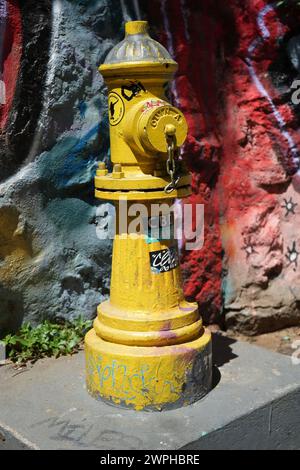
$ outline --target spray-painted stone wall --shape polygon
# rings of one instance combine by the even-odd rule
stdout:
[[[1,0],[2,77],[6,90],[5,104],[1,108],[0,181],[0,333],[17,328],[24,319],[37,322],[45,318],[70,318],[81,315],[94,317],[98,302],[108,293],[111,245],[109,240],[100,240],[97,236],[97,207],[93,195],[93,176],[99,159],[108,159],[108,134],[103,81],[96,68],[120,36],[120,29],[123,19],[118,7],[119,2],[93,1],[7,1]]]
[[[0,334],[18,327],[24,319],[37,322],[45,318],[68,318],[80,315],[95,317],[96,306],[109,291],[111,242],[100,238],[104,224],[93,195],[93,176],[99,159],[109,161],[109,149],[105,87],[97,68],[113,45],[121,39],[124,21],[142,16],[150,21],[153,35],[166,45],[180,66],[172,91],[174,101],[187,115],[190,128],[189,138],[185,148],[185,159],[194,176],[192,203],[205,203],[205,242],[203,250],[183,253],[182,265],[185,273],[185,292],[187,297],[198,301],[205,319],[252,333],[300,323],[300,254],[299,111],[296,89],[291,88],[300,73],[300,11],[291,0],[286,7],[277,8],[275,3],[262,0],[207,0],[200,2],[189,0],[39,0],[0,0],[0,61],[1,65],[0,150]]]
[[[227,2],[212,0],[197,3],[190,0],[156,2],[153,8],[161,36],[174,52],[180,64],[180,71],[176,80],[175,97],[189,117],[190,135],[186,150],[186,159],[194,175],[194,194],[191,201],[204,203],[206,208],[205,227],[205,246],[201,251],[184,253],[183,266],[187,269],[186,294],[197,299],[207,320],[220,322],[250,334],[277,329],[286,326],[300,323],[300,255],[299,139],[299,96],[293,87],[299,77],[300,10],[292,0],[278,8],[275,3],[262,0],[231,0]]]

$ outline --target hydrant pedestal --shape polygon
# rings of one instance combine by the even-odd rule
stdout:
[[[109,91],[109,111],[111,146],[111,158],[114,165],[113,173],[109,174],[104,165],[100,165],[96,178],[96,198],[114,201],[116,208],[116,233],[114,241],[110,300],[100,304],[93,329],[87,334],[85,341],[87,380],[87,387],[90,394],[114,404],[140,410],[164,410],[191,404],[204,396],[210,390],[212,377],[211,336],[203,327],[197,304],[184,301],[176,242],[172,236],[168,239],[159,238],[152,239],[143,234],[132,234],[130,228],[137,202],[142,203],[148,215],[153,204],[165,203],[165,209],[171,206],[175,199],[190,195],[190,175],[172,172],[172,164],[167,160],[172,153],[172,147],[167,143],[173,140],[179,148],[184,142],[187,134],[186,120],[181,112],[166,101],[166,86],[177,69],[177,65],[162,46],[149,37],[146,22],[129,22],[126,26],[126,38],[111,51],[100,70],[105,78]],[[125,204],[127,224],[122,223]]]

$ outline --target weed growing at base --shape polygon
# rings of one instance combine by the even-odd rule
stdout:
[[[25,364],[28,362],[33,362],[45,357],[57,357],[65,355],[73,354],[79,351],[83,339],[85,334],[92,325],[93,322],[79,318],[70,322],[58,323],[53,323],[46,321],[37,326],[32,326],[27,323],[23,325],[17,334],[13,335],[7,335],[3,340],[7,350],[8,358],[18,364]]]

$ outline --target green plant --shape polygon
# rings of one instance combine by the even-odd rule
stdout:
[[[57,357],[76,353],[80,348],[84,335],[91,326],[93,322],[78,318],[76,320],[59,324],[46,321],[36,327],[34,327],[27,323],[23,325],[17,334],[13,335],[7,335],[3,340],[7,349],[9,358],[14,362],[20,364],[24,364],[30,361],[34,362],[39,359],[45,357]]]

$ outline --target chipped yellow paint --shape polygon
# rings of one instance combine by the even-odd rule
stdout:
[[[197,304],[187,302],[183,295],[180,269],[178,263],[166,272],[156,272],[150,264],[150,253],[173,249],[176,243],[174,239],[168,241],[147,239],[144,234],[132,236],[128,229],[120,228],[120,205],[122,200],[127,200],[129,214],[131,205],[140,200],[149,211],[152,202],[172,205],[175,199],[190,195],[190,174],[183,174],[175,191],[169,195],[163,190],[170,181],[166,168],[167,151],[166,128],[173,131],[178,145],[183,145],[187,135],[187,125],[184,115],[166,101],[164,86],[172,77],[177,68],[176,62],[160,55],[151,61],[133,60],[134,50],[122,46],[132,60],[116,63],[107,63],[99,67],[108,84],[109,98],[111,153],[114,170],[109,174],[102,162],[95,178],[96,197],[114,201],[117,209],[117,232],[114,240],[110,299],[99,306],[93,329],[87,334],[85,342],[87,381],[87,388],[92,395],[116,404],[131,407],[137,410],[150,409],[159,410],[174,406],[183,406],[195,401],[208,392],[211,384],[211,336],[203,327]],[[146,22],[130,22],[126,27],[126,35],[144,35],[148,27]]]

